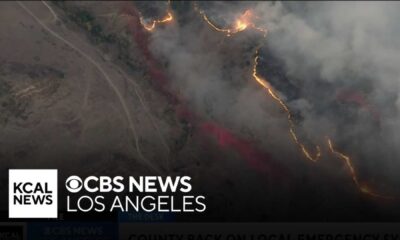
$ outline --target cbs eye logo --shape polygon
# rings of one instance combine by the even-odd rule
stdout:
[[[65,185],[66,185],[67,190],[72,193],[76,193],[80,191],[81,190],[83,186],[83,182],[81,178],[77,176],[70,176],[66,181]]]

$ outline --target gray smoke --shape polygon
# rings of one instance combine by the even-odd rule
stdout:
[[[316,126],[320,126],[320,119],[334,125],[335,138],[346,146],[345,150],[353,154],[361,166],[371,167],[368,171],[378,170],[394,177],[399,166],[398,159],[400,152],[396,146],[400,145],[398,134],[400,123],[399,112],[400,34],[398,23],[399,17],[400,4],[393,2],[327,2],[313,3],[259,3],[256,9],[263,17],[264,23],[270,30],[270,34],[267,40],[274,54],[283,60],[289,76],[298,79],[299,86],[303,86],[303,95],[315,101],[309,104],[318,105],[318,101],[322,102],[321,95],[315,92],[327,90],[313,87],[320,82],[328,82],[331,87],[331,91],[322,92],[327,98],[335,92],[335,88],[345,88],[364,93],[366,101],[380,114],[380,126],[370,124],[371,114],[362,108],[344,109],[347,111],[337,111],[329,107],[318,114],[312,112],[306,115],[304,125],[311,131]],[[346,121],[349,114],[355,114],[354,121]]]
[[[368,177],[395,181],[396,172],[400,168],[399,155],[400,138],[398,132],[400,121],[399,75],[400,71],[400,27],[398,23],[400,19],[400,4],[393,2],[283,2],[252,2],[248,3],[209,2],[200,5],[212,20],[222,27],[233,18],[251,6],[258,17],[256,25],[268,28],[268,35],[265,40],[256,31],[245,31],[232,37],[227,37],[213,30],[202,21],[201,17],[193,13],[191,17],[153,33],[151,44],[154,54],[162,58],[171,77],[173,88],[186,98],[194,111],[202,113],[205,118],[215,120],[233,128],[236,132],[259,142],[261,146],[283,161],[287,159],[298,159],[299,151],[289,137],[286,117],[277,104],[251,77],[254,52],[261,40],[264,45],[261,49],[261,63],[266,62],[265,69],[260,68],[263,75],[270,76],[272,85],[287,81],[298,93],[292,94],[285,88],[277,88],[281,97],[287,101],[290,108],[299,115],[297,126],[300,135],[312,150],[313,143],[324,143],[324,137],[329,136],[334,139],[338,148],[353,156],[357,169]],[[367,104],[359,106],[354,100],[347,102],[336,97],[342,90],[348,98],[361,95]],[[268,59],[275,59],[280,63],[285,76],[273,73],[274,69]]]

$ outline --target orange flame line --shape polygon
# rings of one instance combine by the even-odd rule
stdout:
[[[296,134],[295,130],[295,126],[289,108],[273,89],[271,85],[264,79],[257,75],[257,68],[259,56],[258,55],[258,51],[257,49],[255,60],[254,58],[253,72],[252,76],[258,83],[268,91],[269,95],[277,101],[287,114],[289,125],[289,130],[293,140],[300,148],[307,159],[315,162],[321,157],[321,153],[320,148],[317,144],[316,148],[317,152],[313,158],[304,145],[299,140]],[[355,185],[356,185],[360,192],[375,197],[385,199],[396,199],[392,196],[383,195],[375,192],[369,186],[360,183],[351,159],[350,157],[334,149],[332,141],[328,137],[328,144],[330,151],[344,161],[345,165],[349,172]]]
[[[303,143],[301,143],[296,133],[295,127],[290,110],[283,100],[278,95],[268,81],[257,75],[257,69],[259,57],[257,48],[253,64],[252,76],[268,93],[280,106],[286,112],[289,125],[289,132],[292,139],[301,150],[304,156],[309,160],[316,163],[321,157],[321,150],[319,145],[316,145],[316,151],[315,156],[312,156]],[[385,199],[396,199],[395,197],[379,194],[375,192],[368,186],[360,183],[351,159],[350,157],[336,150],[333,145],[331,139],[327,138],[328,146],[331,153],[332,153],[344,161],[346,167],[359,191],[370,196]],[[236,27],[232,28],[220,28],[210,21],[204,11],[199,9],[195,3],[195,9],[202,17],[207,24],[216,31],[225,33],[228,37],[244,30],[250,27],[258,31],[263,33],[264,38],[266,37],[267,29],[256,27],[254,23],[246,23],[239,18],[236,22]],[[140,22],[145,29],[149,31],[153,31],[157,24],[166,23],[173,20],[173,16],[170,9],[170,0],[168,1],[169,7],[167,12],[167,16],[160,20],[153,20],[151,24],[146,24],[141,16],[140,18]],[[251,13],[247,9],[246,12],[240,16],[243,17]]]
[[[267,31],[268,30],[258,27],[256,27],[254,23],[245,21],[245,17],[249,16],[252,12],[250,10],[246,10],[236,21],[236,25],[230,28],[221,28],[216,26],[208,17],[203,10],[199,9],[196,3],[194,6],[195,11],[197,11],[202,17],[207,24],[216,31],[225,33],[228,37],[240,32],[243,31],[249,27],[263,33],[263,36],[266,37]]]
[[[259,60],[258,51],[257,49],[256,54],[256,55],[254,59],[253,71],[252,75],[255,80],[264,88],[266,89],[270,96],[278,102],[282,109],[286,112],[289,125],[289,131],[291,136],[293,140],[299,147],[302,151],[305,157],[309,160],[315,162],[321,157],[321,153],[320,148],[317,144],[316,148],[316,152],[315,156],[312,156],[305,146],[305,145],[301,143],[296,133],[295,129],[295,125],[292,119],[292,115],[288,107],[273,89],[271,85],[264,79],[258,76],[257,72],[258,58]]]
[[[396,197],[379,194],[370,189],[371,188],[364,184],[360,184],[359,180],[352,162],[351,158],[343,153],[336,150],[335,149],[331,140],[332,139],[327,138],[328,145],[331,152],[344,161],[347,168],[351,176],[353,181],[357,187],[361,192],[372,196],[375,197],[386,199],[396,199],[394,198]]]
[[[219,32],[223,32],[227,34],[227,36],[230,36],[231,34],[231,29],[225,29],[219,28],[210,21],[207,16],[204,12],[205,11],[199,11],[199,12],[202,16],[205,21],[215,30]]]
[[[142,15],[140,17],[140,22],[143,27],[148,31],[152,31],[155,29],[156,25],[170,22],[174,19],[170,6],[170,0],[168,0],[168,6],[167,15],[162,19],[157,20],[153,20],[150,24],[146,23]]]
[[[273,89],[273,87],[264,79],[257,74],[257,68],[259,57],[257,48],[256,54],[254,61],[252,76],[263,88],[267,90],[268,94],[280,105],[282,109],[286,112],[289,125],[289,131],[291,136],[293,140],[296,144],[301,150],[304,156],[309,160],[313,162],[317,162],[321,156],[321,151],[320,146],[316,145],[316,152],[315,156],[312,156],[303,143],[301,143],[296,133],[295,126],[294,121],[293,123],[292,115],[288,107],[284,102]],[[386,199],[394,199],[394,197],[379,194],[371,190],[371,188],[364,184],[360,184],[355,170],[352,163],[351,158],[333,148],[332,140],[328,139],[329,150],[340,158],[344,160],[346,166],[355,184],[359,190],[363,193],[374,197]],[[197,10],[203,18],[213,29],[217,31],[226,33],[227,36],[231,36],[231,34],[237,33],[244,30],[249,26],[259,31],[264,33],[264,38],[266,37],[267,29],[259,28],[254,25],[254,23],[243,23],[240,19],[236,21],[237,27],[233,29],[225,29],[219,28],[209,20],[206,14],[201,10]],[[242,16],[247,15],[249,10],[247,10]]]

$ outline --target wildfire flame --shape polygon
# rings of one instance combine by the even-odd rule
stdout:
[[[305,158],[313,162],[317,162],[321,157],[321,150],[319,145],[316,145],[315,154],[313,155],[299,139],[296,132],[296,128],[289,108],[270,84],[270,83],[256,73],[259,59],[258,48],[255,54],[252,72],[252,76],[257,83],[264,88],[267,92],[280,106],[286,114],[289,125],[289,132],[291,137],[294,142],[300,149]],[[202,17],[207,24],[216,31],[224,33],[228,37],[245,30],[251,28],[263,33],[264,38],[266,37],[267,29],[261,28],[256,26],[253,21],[255,17],[251,10],[247,10],[237,18],[231,28],[221,28],[215,25],[207,16],[204,11],[199,9],[195,3],[195,9]],[[361,184],[358,177],[350,157],[339,151],[334,148],[334,144],[330,138],[327,138],[328,147],[330,152],[344,161],[346,167],[354,183],[360,192],[375,197],[385,199],[395,199],[395,197],[378,194],[365,184]],[[157,24],[167,23],[173,21],[173,16],[170,9],[170,1],[168,1],[169,5],[169,8],[167,12],[167,16],[160,20],[153,20],[151,24],[146,24],[142,17],[140,17],[140,24],[148,31],[153,31]]]
[[[232,36],[232,35],[240,32],[245,30],[249,28],[251,28],[263,33],[264,37],[266,36],[267,32],[267,30],[256,26],[253,21],[256,17],[251,10],[246,10],[243,14],[238,17],[232,27],[228,28],[221,28],[215,25],[208,17],[203,10],[199,9],[197,5],[195,5],[195,10],[201,15],[204,20],[210,27],[219,32],[222,32],[226,34],[226,36]]]
[[[340,152],[335,149],[331,140],[331,139],[327,138],[327,140],[328,146],[330,151],[345,162],[345,165],[349,172],[351,176],[354,183],[361,192],[372,196],[375,197],[387,199],[394,199],[394,197],[390,196],[382,195],[375,192],[368,186],[364,184],[361,184],[359,180],[354,167],[352,161],[350,157]]]
[[[168,23],[172,21],[173,21],[174,18],[170,7],[170,0],[168,2],[168,7],[166,16],[164,18],[157,20],[152,20],[151,23],[146,22],[143,17],[144,16],[140,16],[140,22],[143,27],[148,31],[153,31],[156,27],[156,25],[161,24]]]
[[[259,76],[257,72],[257,68],[259,57],[257,48],[253,64],[252,76],[268,93],[281,107],[286,112],[289,125],[289,132],[294,142],[301,150],[306,159],[315,162],[321,158],[321,151],[320,146],[316,145],[316,152],[313,156],[310,152],[299,139],[296,133],[295,127],[290,110],[283,100],[278,95],[268,81]],[[250,27],[264,33],[264,37],[266,37],[267,29],[256,27],[252,21],[252,13],[249,9],[237,19],[235,23],[235,27],[226,29],[220,28],[213,24],[202,10],[197,9],[200,14],[208,25],[212,27],[214,30],[225,33],[228,37],[234,34],[242,31]],[[375,197],[386,199],[394,199],[394,197],[379,194],[373,191],[368,185],[360,183],[352,162],[350,157],[334,149],[332,141],[328,139],[329,150],[334,154],[341,159],[343,159],[355,185],[356,185],[360,192]]]
[[[168,11],[167,14],[163,19],[159,20],[153,20],[151,24],[146,24],[146,23],[143,18],[144,17],[140,17],[140,21],[144,28],[148,31],[153,31],[155,28],[157,24],[167,23],[172,21],[173,20],[173,16],[171,12]]]
[[[273,89],[271,85],[264,79],[259,76],[258,77],[257,69],[258,61],[259,57],[257,49],[256,54],[256,55],[254,59],[253,71],[252,75],[255,80],[264,88],[265,88],[270,96],[275,100],[276,100],[283,110],[286,112],[289,125],[289,131],[291,136],[293,140],[299,147],[306,158],[311,161],[315,162],[320,158],[321,154],[320,148],[317,144],[316,148],[316,152],[315,156],[312,156],[312,155],[307,149],[303,143],[301,143],[296,133],[295,129],[295,125],[292,118],[292,115],[288,107],[284,102]]]

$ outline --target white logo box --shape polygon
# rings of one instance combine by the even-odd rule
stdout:
[[[55,169],[9,169],[9,186],[8,190],[9,194],[9,218],[58,218],[58,171]],[[14,183],[30,183],[34,186],[39,183],[42,187],[47,183],[48,190],[53,193],[46,195],[51,195],[52,203],[50,204],[14,204],[14,195],[22,195],[19,193],[15,194],[14,189]],[[22,193],[25,195],[39,195],[42,193]],[[29,185],[29,190],[33,189]]]

